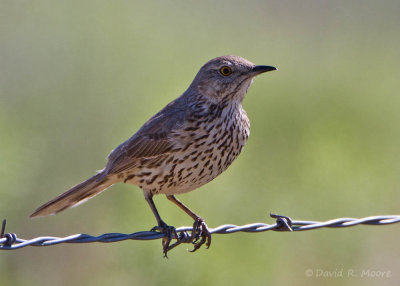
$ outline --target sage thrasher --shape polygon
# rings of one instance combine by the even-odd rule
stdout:
[[[177,238],[175,230],[161,219],[152,198],[156,194],[165,194],[168,199],[178,206],[194,219],[191,241],[196,251],[204,242],[208,248],[211,243],[211,236],[205,221],[176,199],[174,195],[191,191],[211,181],[225,170],[241,152],[248,138],[250,131],[249,120],[242,106],[242,101],[255,76],[277,69],[271,66],[255,65],[247,60],[237,56],[223,56],[211,60],[202,67],[187,90],[179,97],[170,103],[143,125],[134,135],[111,152],[108,157],[108,162],[105,168],[92,177],[39,207],[30,217],[43,216],[57,213],[65,209],[80,204],[93,197],[112,185],[121,182],[137,185],[143,190],[145,198],[156,218],[158,226],[152,228],[167,234],[162,244],[165,256],[172,238]]]

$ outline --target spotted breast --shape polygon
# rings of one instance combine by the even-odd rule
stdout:
[[[170,154],[161,158],[148,159],[147,162],[141,162],[140,167],[126,173],[124,181],[139,186],[144,190],[156,194],[177,194],[191,191],[211,181],[225,170],[237,158],[247,141],[250,131],[250,123],[246,113],[239,102],[233,104],[230,102],[229,104],[211,105],[208,106],[208,112],[201,111],[193,114],[187,119],[183,128],[173,134],[174,142],[178,142]]]

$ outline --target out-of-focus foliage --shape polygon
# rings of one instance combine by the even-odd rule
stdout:
[[[192,209],[204,217],[210,227],[228,223],[241,224],[262,221],[272,222],[266,215],[271,211],[304,220],[323,220],[340,217],[358,217],[399,213],[400,163],[400,1],[68,1],[11,1],[1,0],[0,16],[0,216],[8,219],[8,230],[27,238],[46,235],[61,236],[76,233],[132,232],[149,229],[156,223],[138,187],[119,184],[84,205],[52,217],[29,220],[28,215],[39,205],[103,168],[109,151],[131,135],[152,115],[185,90],[202,64],[214,57],[227,54],[240,55],[257,64],[276,65],[280,70],[260,76],[250,89],[244,104],[252,123],[252,132],[248,144],[239,158],[223,175],[195,192],[180,196]],[[168,260],[162,258],[160,241],[80,245],[62,245],[45,248],[32,248],[0,253],[0,285],[180,285],[184,284],[277,285],[394,285],[400,283],[399,225],[384,227],[359,227],[351,229],[328,229],[298,233],[278,233],[214,235],[212,248],[191,254],[182,246],[172,251]],[[155,201],[165,221],[176,226],[191,224],[191,219],[160,195]],[[306,270],[343,271],[343,278],[306,277]],[[360,277],[363,270],[391,271],[391,278]],[[352,269],[359,277],[346,277],[347,271]]]

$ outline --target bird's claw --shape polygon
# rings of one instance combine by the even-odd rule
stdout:
[[[161,224],[152,228],[151,231],[157,231],[165,234],[166,235],[162,238],[162,242],[164,257],[167,258],[168,258],[167,253],[171,248],[170,249],[170,244],[173,238],[174,239],[178,239],[178,236],[175,227],[167,225],[168,224],[162,223]]]
[[[196,219],[193,225],[193,227],[191,235],[191,242],[194,246],[193,250],[189,252],[194,252],[200,248],[203,244],[206,244],[206,248],[209,248],[211,244],[211,234],[206,223],[205,222],[202,218],[197,218],[199,219]]]
[[[211,244],[211,234],[209,230],[207,225],[203,219],[199,218],[195,220],[190,236],[189,236],[187,232],[181,232],[179,236],[177,233],[175,227],[162,223],[158,226],[153,227],[150,231],[155,231],[160,232],[165,234],[162,240],[162,242],[164,257],[168,258],[167,254],[169,250],[170,250],[182,243],[192,243],[195,247],[189,252],[194,252],[200,248],[204,243],[206,246],[206,248],[209,248]],[[174,244],[170,245],[173,238],[177,240]]]

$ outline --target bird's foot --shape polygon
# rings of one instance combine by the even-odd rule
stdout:
[[[164,257],[168,258],[167,254],[169,250],[174,248],[182,243],[192,243],[194,246],[193,250],[190,250],[190,252],[194,252],[200,248],[204,243],[206,246],[206,248],[209,248],[211,244],[211,234],[209,230],[207,225],[203,219],[199,217],[195,221],[190,235],[186,232],[182,232],[178,235],[174,226],[170,226],[163,222],[156,226],[151,229],[151,231],[157,231],[165,234],[165,236],[162,240],[162,242]],[[170,245],[173,238],[177,240],[174,244]]]
[[[162,242],[164,257],[167,258],[168,258],[167,253],[171,248],[170,249],[170,244],[173,238],[174,239],[178,239],[178,236],[175,227],[167,225],[166,223],[162,222],[159,225],[152,228],[151,231],[157,231],[165,234],[165,237],[162,238]]]
[[[193,229],[191,235],[191,242],[194,246],[194,249],[189,252],[194,252],[200,248],[203,244],[206,244],[206,248],[209,248],[211,244],[211,234],[209,230],[207,225],[203,219],[199,217],[195,221],[193,225]]]

